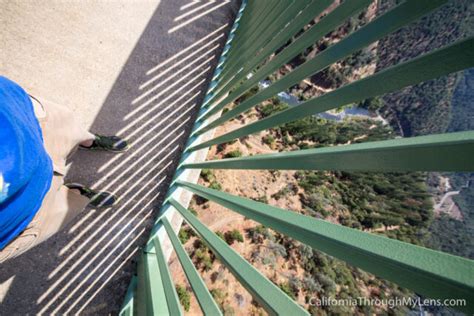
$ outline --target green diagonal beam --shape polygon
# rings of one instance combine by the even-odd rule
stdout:
[[[281,52],[265,65],[254,75],[216,105],[210,108],[198,117],[199,122],[203,120],[215,113],[226,105],[234,100],[251,88],[261,80],[278,69],[283,65],[292,59],[319,40],[328,33],[344,23],[344,21],[359,12],[371,2],[371,0],[352,0],[344,2],[332,11],[325,17],[305,32]],[[226,94],[224,90],[213,95],[213,100],[218,100]],[[230,86],[229,82],[227,85]]]
[[[161,221],[166,230],[178,258],[197,299],[202,310],[205,315],[222,315],[222,314],[219,308],[216,304],[211,294],[208,290],[205,283],[200,276],[191,260],[180,242],[166,217],[163,217]]]
[[[305,310],[290,298],[257,270],[243,258],[224,241],[210,230],[185,208],[172,198],[168,201],[184,218],[189,225],[194,229],[218,258],[234,275],[249,292],[265,309],[270,315],[309,315]]]
[[[168,304],[165,304],[166,300],[166,296],[163,282],[160,271],[159,265],[155,254],[145,252],[143,255],[143,262],[142,267],[139,271],[139,280],[138,287],[144,286],[144,301],[145,303],[146,315],[170,315]],[[138,314],[142,315],[141,310],[142,306],[138,306]],[[143,278],[140,279],[140,273],[143,273]],[[143,279],[143,284],[139,281]]]
[[[137,284],[137,277],[133,276],[131,280],[126,293],[125,298],[119,313],[119,316],[134,316],[134,302],[135,292]]]
[[[242,38],[245,40],[241,43],[236,43],[234,51],[228,53],[228,61],[223,68],[223,72],[233,68],[236,64],[235,62],[240,58],[258,50],[258,49],[266,44],[266,42],[270,41],[277,31],[281,30],[282,25],[287,18],[288,11],[294,11],[296,6],[298,7],[302,4],[295,3],[295,0],[287,0],[287,2],[283,1],[279,1],[277,5],[271,7],[271,11],[266,13],[261,19],[259,24],[260,30],[255,29],[248,37]],[[305,0],[300,2],[307,4],[307,0]],[[264,20],[268,20],[267,24]]]
[[[474,171],[474,131],[443,134],[361,143],[357,144],[329,147],[251,156],[194,163],[182,164],[183,168],[236,169],[268,169],[291,170],[333,170],[356,171],[384,171],[389,172],[412,171],[438,171],[467,172]]]
[[[202,197],[219,204],[253,220],[302,242],[312,247],[378,276],[394,282],[427,297],[443,299],[460,298],[466,299],[468,306],[458,308],[469,313],[474,313],[474,261],[388,238],[364,232],[286,210],[274,207],[247,199],[187,182],[178,181],[177,185],[181,186]]]
[[[347,85],[343,87],[266,118],[247,125],[223,135],[197,145],[192,146],[186,150],[188,152],[227,142],[237,138],[251,134],[289,122],[345,105],[394,91],[415,84],[474,66],[474,38],[472,37],[403,63],[390,67],[370,76]]]
[[[158,262],[159,269],[161,276],[161,280],[165,294],[166,300],[168,307],[169,311],[169,315],[183,315],[182,307],[181,307],[177,293],[173,282],[171,276],[168,265],[163,252],[161,244],[157,236],[153,237],[153,243],[156,254],[156,258]]]
[[[148,285],[145,279],[145,256],[142,252],[139,256],[137,263],[137,273],[136,300],[136,314],[141,315],[148,313],[148,310],[152,309],[148,307],[151,306],[151,301],[147,300]]]
[[[278,93],[298,83],[306,78],[319,72],[334,63],[367,46],[402,27],[418,19],[429,12],[447,2],[447,0],[410,0],[399,5],[371,22],[357,31],[351,34],[339,42],[331,46],[297,68],[290,73],[229,111],[214,121],[196,131],[193,135],[199,135],[244,112],[267,99],[272,97]],[[260,70],[256,76],[257,80],[268,75],[268,70],[259,76]],[[250,87],[247,83],[246,87]]]
[[[275,23],[272,30],[269,27],[266,33],[261,36],[266,40],[251,42],[250,40],[247,47],[243,46],[239,48],[241,52],[236,54],[235,58],[229,57],[229,61],[223,68],[218,80],[219,82],[219,86],[223,87],[217,90],[225,89],[225,91],[232,87],[228,85],[229,79],[232,77],[236,79],[245,77],[248,73],[246,65],[248,62],[254,59],[258,59],[262,53],[262,49],[272,44],[276,40],[281,40],[294,35],[289,28],[294,20],[300,20],[298,15],[303,9],[308,11],[308,8],[304,8],[312,1],[306,0],[298,0],[289,5],[287,5],[283,13],[279,17],[273,18],[279,23]],[[329,3],[330,0],[318,1],[314,0],[319,4],[319,7],[324,8],[323,3]],[[282,46],[281,45],[277,47],[277,49]],[[271,53],[275,51],[274,49]]]
[[[251,24],[242,24],[242,31],[232,44],[231,47],[227,53],[227,57],[226,62],[223,67],[227,67],[228,63],[233,59],[233,56],[238,55],[239,52],[242,52],[243,47],[247,47],[249,43],[255,43],[265,39],[264,34],[274,24],[278,22],[276,19],[285,9],[287,5],[281,1],[276,1],[272,4],[270,1],[266,1],[266,8],[259,14],[254,15],[255,21]],[[295,0],[291,0],[292,3]]]
[[[287,41],[293,37],[296,32],[302,29],[307,24],[325,8],[327,7],[332,0],[307,0],[303,1],[296,1],[293,5],[292,11],[288,10],[285,14],[286,19],[280,25],[280,29],[276,30],[273,34],[274,37],[267,44],[257,48],[257,53],[253,55],[249,54],[247,59],[243,58],[245,56],[240,56],[236,59],[232,60],[232,64],[228,64],[228,66],[239,64],[243,72],[241,75],[245,75],[250,63],[260,58],[261,61],[267,57],[279,48],[283,46]],[[219,81],[224,83],[228,79],[225,75],[225,70],[223,68]],[[293,10],[298,10],[302,11],[300,15],[299,12]],[[228,74],[232,77],[235,73]],[[260,63],[256,62],[255,66]]]

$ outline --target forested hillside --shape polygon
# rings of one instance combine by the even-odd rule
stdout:
[[[381,113],[386,118],[399,134],[405,137],[438,133],[474,130],[474,68],[465,71],[426,82],[383,96]],[[474,2],[467,0],[450,0],[448,4],[417,22],[387,37],[379,42],[377,53],[378,58],[377,71],[452,43],[456,41],[474,35]],[[454,254],[473,258],[474,210],[474,188],[465,186],[469,179],[473,179],[473,174],[445,174],[449,179],[454,190],[460,190],[460,194],[454,196],[453,200],[462,213],[462,219],[456,219],[449,215],[443,213],[433,221],[429,228],[430,234],[429,246]],[[385,11],[394,4],[394,0],[382,0],[378,8],[379,14]]]
[[[474,24],[472,15],[474,3],[469,0],[451,0],[445,6],[420,20],[392,34],[379,42],[377,54],[378,55],[377,70],[387,67],[412,58],[449,44],[466,37],[474,31]],[[452,110],[451,101],[460,73],[447,76],[416,85],[382,97],[384,101],[383,115],[390,120],[391,124],[396,127],[403,136],[411,136],[445,132],[450,125]],[[379,13],[383,12],[393,5],[394,0],[382,0],[379,9]]]
[[[447,131],[454,132],[459,131],[474,130],[474,69],[468,69],[461,74],[452,99],[452,118]]]
[[[434,221],[430,228],[431,234],[431,246],[438,249],[454,254],[474,259],[474,173],[455,173],[448,175],[454,190],[460,190],[459,194],[453,197],[453,200],[460,209],[463,216],[462,220],[456,220],[447,215],[443,215]],[[448,130],[450,132],[454,132],[470,130],[474,130],[474,69],[468,69],[461,75],[453,95],[452,102],[452,118]]]

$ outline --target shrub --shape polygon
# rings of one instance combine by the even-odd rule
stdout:
[[[268,265],[273,268],[274,268],[277,261],[274,255],[272,254],[267,254],[261,258],[261,260],[264,265]]]
[[[290,188],[288,187],[284,187],[286,188],[283,188],[277,192],[270,196],[276,200],[280,200],[279,199],[284,197],[288,195],[292,192]]]
[[[296,296],[293,290],[288,282],[287,282],[279,285],[279,288],[286,294],[291,298],[294,300],[296,299]]]
[[[180,229],[178,236],[182,244],[184,244],[193,236],[195,236],[194,232],[191,228],[187,227],[184,227]]]
[[[185,311],[189,311],[190,307],[190,295],[186,288],[185,287],[180,285],[176,285],[176,289],[179,299],[179,300]]]
[[[231,151],[225,154],[224,157],[227,158],[237,158],[242,156],[242,152],[238,149]]]
[[[287,257],[287,253],[286,248],[282,245],[278,243],[270,241],[268,244],[268,249],[269,249],[278,257]]]
[[[236,229],[234,229],[234,230],[226,232],[224,236],[227,243],[230,245],[234,243],[234,241],[241,242],[245,241],[241,233]]]
[[[276,97],[272,99],[272,103],[271,103],[258,107],[259,112],[260,112],[263,117],[267,117],[272,115],[278,112],[285,110],[289,107],[286,103],[281,102],[277,97]]]
[[[194,216],[198,216],[198,214],[196,210],[191,206],[189,206],[188,209]]]
[[[215,289],[211,289],[210,292],[213,297],[215,301],[220,307],[221,310],[224,310],[224,304],[228,294],[226,293],[222,290],[218,288],[213,288]]]
[[[223,314],[226,316],[231,316],[235,315],[235,311],[233,307],[227,305],[227,306],[224,307]]]
[[[217,230],[216,235],[220,237],[221,239],[226,240],[224,233],[220,232],[222,231],[218,231]]]
[[[289,280],[288,278],[288,283],[290,286],[292,290],[296,297],[297,296],[298,296],[299,291],[301,287],[301,281],[295,276],[290,276]]]
[[[196,251],[194,251],[194,256],[196,261],[196,265],[205,271],[208,271],[212,269],[212,266],[213,258],[211,258],[212,253],[209,253],[209,249],[200,239],[196,239],[194,243],[194,248],[196,248]]]
[[[322,288],[320,284],[313,279],[315,278],[309,277],[304,277],[302,281],[302,286],[305,291],[312,292],[318,292],[322,290]]]
[[[378,97],[372,97],[360,102],[358,105],[358,106],[366,109],[370,111],[376,111],[384,106],[384,103],[382,98]]]
[[[209,186],[210,189],[219,190],[223,189],[222,188],[220,183],[216,181],[212,181]]]
[[[334,281],[328,276],[322,273],[318,273],[317,272],[316,277],[321,285],[322,285],[324,289],[327,294],[334,293],[336,290],[336,285]]]
[[[268,204],[268,200],[266,195],[263,195],[256,198],[253,198],[253,200],[259,202],[263,203]]]
[[[266,145],[272,146],[275,142],[275,138],[270,134],[267,135],[262,138],[263,143],[268,144]]]
[[[235,104],[239,104],[256,94],[259,90],[258,84],[257,86],[255,86],[250,89],[240,97],[236,100],[235,99]]]
[[[196,260],[199,267],[205,271],[208,271],[212,269],[212,260],[208,253],[208,251],[207,249],[205,250],[201,248],[200,248],[195,251]]]
[[[216,179],[215,178],[213,173],[212,170],[208,169],[202,169],[201,172],[200,176],[206,181],[209,182],[211,182]]]
[[[207,207],[204,204],[209,201],[207,199],[197,195],[194,195],[193,198],[196,204],[196,205],[203,206],[205,208]]]
[[[262,225],[257,225],[257,226],[250,228],[247,230],[247,234],[253,243],[262,243],[266,236],[266,234],[268,233],[267,230],[269,230]]]
[[[223,280],[225,277],[225,268],[222,266],[221,265],[217,271],[211,274],[210,278],[211,278],[212,283],[215,283],[216,281]]]

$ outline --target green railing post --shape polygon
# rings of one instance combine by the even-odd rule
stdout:
[[[172,244],[179,260],[199,303],[201,308],[205,315],[222,315],[222,314],[219,308],[216,304],[202,279],[194,266],[194,265],[181,244],[179,240],[176,236],[173,229],[170,224],[166,217],[163,217],[162,221],[167,233],[170,238]]]

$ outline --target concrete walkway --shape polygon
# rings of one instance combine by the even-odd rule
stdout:
[[[127,0],[101,1],[2,1],[0,16],[0,73],[21,84],[32,94],[70,107],[91,131],[103,134],[118,134],[128,139],[132,145],[131,150],[123,155],[80,151],[73,157],[68,179],[115,192],[122,197],[118,206],[104,211],[88,209],[69,227],[40,246],[0,266],[0,315],[53,314],[91,314],[96,315],[117,314],[131,276],[135,269],[133,260],[140,246],[147,238],[150,227],[167,189],[191,126],[239,4],[237,0],[230,1],[154,0],[131,1]]]

